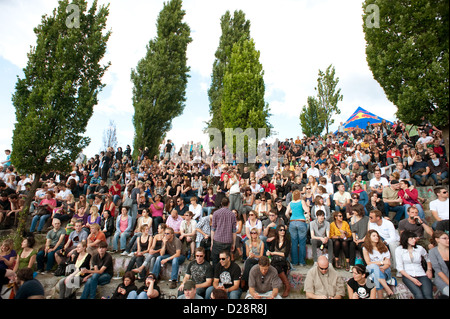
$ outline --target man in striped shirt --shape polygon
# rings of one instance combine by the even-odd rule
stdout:
[[[214,212],[212,221],[211,230],[211,257],[214,268],[219,261],[219,253],[224,250],[233,251],[235,247],[236,237],[236,217],[234,213],[228,208],[229,204],[229,200],[227,197],[223,197],[221,204],[221,208]]]

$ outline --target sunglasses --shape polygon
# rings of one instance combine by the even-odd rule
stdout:
[[[329,267],[324,268],[318,267],[320,270],[324,271],[328,270]]]
[[[284,231],[285,233],[286,229],[279,229],[280,233],[282,231]]]
[[[251,232],[251,234],[257,234],[257,232]]]
[[[226,260],[226,256],[224,259],[223,257],[218,259],[221,261],[222,261]]]
[[[172,235],[172,233],[164,233],[164,235]]]
[[[204,255],[198,255],[194,256],[199,258],[201,257],[204,257]]]

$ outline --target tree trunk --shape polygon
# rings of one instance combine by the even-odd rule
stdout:
[[[17,231],[18,237],[19,238],[21,237],[25,229],[27,219],[29,216],[29,212],[30,206],[35,196],[36,191],[40,182],[40,179],[42,172],[37,172],[39,173],[35,173],[34,179],[27,197],[25,201],[23,209],[19,214],[19,219]]]

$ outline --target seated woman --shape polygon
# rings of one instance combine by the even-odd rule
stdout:
[[[449,297],[449,237],[446,232],[437,230],[433,234],[431,241],[434,246],[429,252],[430,259],[435,275],[434,279],[434,283],[441,293],[447,298]]]
[[[366,191],[362,188],[362,184],[358,182],[355,182],[352,187],[351,195],[356,194],[360,195],[359,196],[359,198],[358,203],[364,206],[368,203],[369,199],[369,197]]]
[[[433,284],[431,280],[433,276],[431,263],[425,248],[416,244],[418,239],[413,232],[406,230],[400,234],[400,246],[397,247],[395,251],[396,257],[396,268],[398,272],[402,274],[402,280],[403,282],[413,294],[415,299],[433,299]],[[427,264],[427,270],[425,272],[422,266],[422,258],[424,258]]]
[[[246,243],[246,259],[244,265],[244,269],[241,282],[241,288],[245,288],[248,282],[249,274],[252,267],[258,264],[259,258],[264,255],[264,242],[260,239],[258,230],[255,228],[250,229],[250,239]]]
[[[147,276],[147,277],[144,285],[140,287],[136,290],[129,292],[127,299],[159,299],[161,295],[160,293],[160,289],[157,283],[157,279],[155,275],[151,273]]]
[[[59,288],[59,299],[68,299],[75,293],[74,289],[80,287],[82,282],[80,275],[80,270],[83,268],[89,268],[91,255],[87,251],[87,245],[86,241],[82,241],[76,248],[76,253],[72,254],[70,257],[69,267],[73,269],[73,272],[69,275],[63,278],[59,281],[57,285]]]
[[[57,206],[57,202],[54,195],[53,191],[47,191],[44,199],[40,202],[38,207],[34,210],[31,224],[30,228],[30,232],[34,232],[37,225],[37,231],[40,232],[42,231],[48,219],[51,215],[53,211]]]
[[[369,271],[370,277],[374,282],[376,287],[378,299],[383,299],[383,290],[387,292],[388,297],[392,297],[394,293],[388,284],[391,280],[391,268],[390,253],[388,247],[384,244],[376,230],[368,230],[363,246],[363,252],[364,260],[367,265],[367,270]]]
[[[17,256],[17,252],[13,249],[14,247],[14,243],[12,239],[5,239],[2,244],[0,248],[0,269],[13,269],[14,266],[16,261]]]
[[[35,244],[35,240],[34,236],[29,236],[24,238],[21,244],[21,248],[18,252],[16,261],[13,269],[16,274],[19,269],[26,268],[30,268],[34,270],[35,268],[36,256],[38,251],[33,248]]]
[[[330,237],[333,241],[334,263],[335,268],[339,269],[343,268],[339,260],[341,251],[343,251],[345,256],[346,262],[346,270],[349,271],[350,269],[350,259],[349,249],[350,243],[352,239],[352,233],[349,224],[343,220],[343,213],[338,211],[333,214],[334,220],[330,225]]]
[[[362,246],[364,242],[366,234],[368,229],[369,217],[365,215],[365,211],[360,208],[352,211],[352,215],[348,222],[350,226],[352,233],[352,239],[350,242],[350,248],[349,246],[350,254],[350,272],[355,265],[356,259],[356,252],[359,251],[361,256],[363,255],[362,250]]]
[[[376,299],[376,290],[373,284],[370,279],[368,279],[369,274],[366,270],[366,267],[362,264],[357,264],[352,270],[353,277],[347,281],[347,290],[349,299]]]
[[[269,249],[266,253],[268,257],[271,257],[271,265],[277,269],[279,276],[284,285],[285,289],[282,295],[283,298],[287,297],[290,292],[290,283],[287,277],[287,274],[290,269],[290,264],[288,258],[290,254],[291,248],[291,242],[289,236],[287,236],[287,225],[279,225],[276,230],[276,238],[269,245]]]
[[[117,217],[116,224],[116,231],[113,238],[113,248],[114,252],[119,252],[119,239],[120,241],[120,246],[121,252],[125,251],[127,241],[131,234],[132,228],[132,217],[128,213],[128,207],[122,207],[121,214]]]
[[[127,299],[131,291],[137,291],[137,288],[135,284],[135,276],[133,272],[129,271],[124,274],[124,275],[122,279],[122,283],[119,284],[111,297],[111,299],[118,299],[120,300]]]

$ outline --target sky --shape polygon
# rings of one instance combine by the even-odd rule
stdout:
[[[265,99],[269,105],[271,114],[269,121],[274,127],[275,137],[281,140],[302,135],[299,117],[302,107],[307,104],[307,97],[314,95],[319,70],[325,70],[331,63],[335,68],[343,100],[338,105],[342,113],[334,116],[335,123],[329,130],[334,131],[340,121],[345,122],[358,106],[390,121],[395,120],[396,107],[387,99],[383,90],[373,77],[366,60],[362,13],[363,0],[184,0],[185,22],[190,26],[192,40],[187,49],[188,65],[190,69],[186,93],[187,100],[183,114],[172,121],[172,130],[167,133],[167,138],[172,139],[177,148],[190,141],[206,143],[208,137],[202,132],[210,118],[207,91],[210,85],[214,56],[221,34],[220,19],[226,11],[242,10],[251,24],[250,33],[260,54],[260,61],[264,69]],[[103,135],[112,120],[116,125],[118,146],[133,145],[134,128],[132,122],[133,113],[131,71],[145,55],[148,42],[156,37],[156,20],[164,4],[164,0],[99,0],[99,5],[110,3],[110,11],[106,28],[112,32],[103,62],[110,61],[111,65],[103,78],[103,83],[107,85],[99,95],[99,101],[87,126],[86,135],[91,138],[91,144],[82,152],[89,157],[96,155],[103,149]],[[0,0],[0,109],[2,113],[2,124],[0,128],[0,160],[5,149],[11,148],[15,119],[15,110],[11,100],[18,77],[23,77],[23,70],[28,60],[27,55],[31,47],[36,45],[36,38],[33,29],[40,24],[43,14],[50,14],[58,4],[58,0]]]

